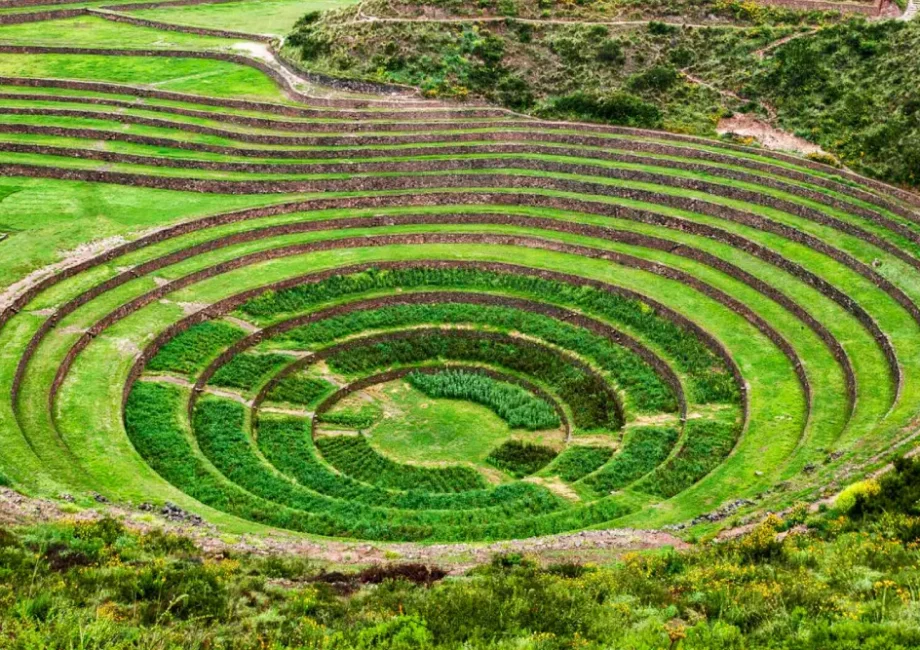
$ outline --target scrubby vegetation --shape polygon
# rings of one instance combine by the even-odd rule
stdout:
[[[782,124],[837,155],[841,162],[869,174],[900,184],[916,186],[920,183],[920,92],[914,80],[920,72],[920,64],[914,54],[920,43],[920,22],[878,22],[853,21],[820,30],[811,37],[797,39],[781,47],[746,82],[752,97],[760,96],[775,106]]]
[[[766,120],[775,108],[778,124],[823,147],[849,166],[892,182],[916,186],[920,179],[920,131],[915,116],[918,101],[912,81],[920,73],[914,53],[920,41],[920,24],[914,22],[869,22],[861,18],[838,22],[837,16],[794,12],[747,3],[723,1],[669,9],[691,24],[688,12],[707,11],[735,24],[729,26],[683,27],[654,21],[627,31],[603,25],[523,23],[515,17],[543,17],[576,13],[610,21],[608,3],[480,3],[473,9],[446,2],[404,3],[379,1],[363,8],[364,15],[412,16],[421,11],[470,18],[468,23],[351,23],[355,8],[300,24],[288,42],[292,55],[306,65],[349,76],[360,76],[415,85],[434,96],[464,99],[471,95],[546,117],[561,117],[714,136],[719,119],[739,111]],[[760,51],[812,23],[823,28],[794,39],[761,58]],[[630,17],[659,10],[655,3],[632,7]],[[482,15],[507,17],[505,22],[475,22]],[[738,30],[737,22],[752,26]]]
[[[899,462],[897,471],[882,479],[883,492],[868,498],[859,516],[834,512],[807,514],[807,507],[767,519],[748,533],[728,541],[706,543],[689,552],[630,553],[606,566],[585,564],[566,558],[548,566],[516,553],[495,556],[491,563],[469,570],[464,577],[443,577],[443,571],[410,565],[330,573],[308,557],[256,557],[234,553],[204,554],[189,540],[166,531],[130,532],[117,520],[69,521],[4,531],[0,535],[2,626],[10,650],[49,647],[187,649],[206,647],[242,648],[492,648],[588,649],[709,650],[715,648],[807,650],[916,647],[920,642],[917,623],[918,539],[920,528],[916,502],[900,501],[901,487],[916,493],[917,463]]]

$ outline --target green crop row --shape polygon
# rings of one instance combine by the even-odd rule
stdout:
[[[371,342],[340,351],[327,359],[332,370],[353,375],[362,374],[396,365],[417,363],[433,360],[453,360],[494,364],[532,378],[550,388],[571,408],[575,425],[583,430],[601,429],[616,430],[623,424],[615,401],[602,378],[571,363],[555,351],[507,338],[500,340],[476,333],[461,335],[448,330],[421,332],[414,337]]]
[[[219,368],[209,380],[210,385],[240,389],[249,392],[253,392],[273,374],[286,364],[293,360],[286,355],[272,354],[240,353],[236,355],[228,362]]]
[[[135,385],[128,399],[125,414],[126,429],[137,450],[154,470],[178,488],[210,507],[259,523],[328,536],[343,536],[383,540],[433,540],[454,541],[515,538],[557,533],[607,521],[629,514],[635,509],[616,500],[604,499],[587,506],[534,515],[524,512],[520,518],[500,518],[490,509],[470,512],[482,514],[482,519],[475,517],[464,525],[450,526],[401,520],[393,510],[382,511],[386,516],[369,520],[360,519],[358,511],[346,518],[336,518],[325,512],[306,512],[264,499],[229,481],[206,464],[192,447],[179,419],[183,401],[182,390],[172,385],[142,382]],[[249,442],[221,447],[244,454],[243,459],[227,459],[228,462],[247,462]],[[246,480],[248,471],[233,472]],[[247,480],[248,484],[258,488],[257,482]]]
[[[613,453],[613,449],[609,447],[597,446],[571,445],[564,450],[546,470],[547,474],[559,476],[562,480],[570,483],[578,480],[597,470],[607,462]]]
[[[625,438],[623,448],[605,465],[600,470],[585,479],[584,484],[598,495],[603,495],[632,483],[653,470],[666,459],[679,437],[678,431],[671,427],[638,427],[629,431]]]
[[[341,426],[350,429],[365,429],[370,427],[380,419],[383,415],[382,410],[378,405],[367,403],[361,405],[357,408],[336,408],[316,416],[319,422]]]
[[[635,486],[638,490],[665,497],[674,496],[702,478],[720,464],[730,453],[740,433],[740,426],[734,423],[712,420],[689,420],[685,426],[684,441],[679,451],[666,463],[657,467],[651,474]]]
[[[432,493],[413,488],[407,491],[394,491],[367,484],[332,470],[320,460],[311,439],[309,421],[295,417],[267,417],[263,415],[259,420],[258,433],[258,446],[266,458],[277,468],[303,485],[334,498],[359,501],[374,506],[413,510],[457,510],[483,508],[496,508],[505,517],[519,516],[523,511],[534,515],[559,509],[560,502],[552,493],[536,485],[521,482],[505,484],[486,490],[472,490],[456,493]]]
[[[463,466],[433,468],[397,463],[377,453],[362,435],[319,436],[315,443],[325,460],[344,474],[371,485],[396,490],[415,490],[437,493],[448,493],[482,489],[486,486],[483,477],[474,470]]]
[[[298,374],[292,374],[279,379],[267,394],[268,400],[313,407],[320,399],[334,392],[335,387],[325,380],[303,376]]]
[[[554,428],[560,425],[558,414],[548,402],[517,385],[499,381],[482,373],[447,370],[433,374],[418,372],[410,373],[406,378],[409,383],[429,397],[468,400],[488,407],[513,428],[523,428],[533,430]]]
[[[193,326],[169,340],[147,364],[146,369],[155,372],[174,372],[189,375],[193,375],[205,368],[209,362],[228,346],[242,338],[246,334],[239,328],[221,321],[207,321]]]
[[[490,508],[463,512],[401,513],[393,510],[372,510],[358,504],[314,497],[294,483],[280,483],[281,477],[271,480],[252,454],[251,446],[241,431],[235,433],[233,428],[242,422],[242,410],[234,412],[232,407],[243,408],[232,402],[208,399],[201,404],[217,406],[198,423],[207,430],[199,442],[205,441],[208,452],[220,452],[212,459],[231,467],[226,468],[233,477],[244,481],[243,485],[235,484],[209,466],[192,447],[179,419],[183,403],[183,392],[177,387],[165,384],[140,382],[134,386],[126,405],[125,418],[126,429],[137,450],[156,471],[175,486],[208,506],[258,523],[327,536],[342,536],[384,540],[413,540],[436,539],[450,541],[527,536],[572,529],[580,525],[579,513],[567,511],[532,515],[525,511],[520,519],[498,517]],[[628,513],[628,508],[614,502],[583,509],[588,520],[610,519]],[[312,498],[316,511],[300,510],[258,495],[254,491],[296,498],[305,504]]]
[[[641,412],[673,412],[677,410],[677,402],[672,390],[651,367],[631,351],[583,328],[536,313],[511,307],[462,303],[419,303],[386,306],[378,309],[363,310],[322,320],[291,330],[283,335],[284,345],[313,346],[366,330],[389,329],[421,324],[478,324],[507,331],[520,332],[589,358],[612,377],[618,386],[625,390],[631,407]]]
[[[338,276],[317,283],[305,284],[278,292],[269,291],[244,304],[240,309],[246,315],[264,319],[312,308],[321,303],[341,299],[349,295],[385,289],[431,287],[444,287],[508,292],[532,298],[539,302],[551,301],[557,304],[571,306],[629,328],[662,349],[677,368],[690,378],[693,400],[701,403],[738,402],[738,390],[725,363],[691,331],[666,318],[644,302],[591,287],[574,285],[531,275],[523,275],[471,268],[442,268],[419,266],[393,270],[372,269],[364,272]]]

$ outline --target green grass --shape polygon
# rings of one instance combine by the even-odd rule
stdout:
[[[132,11],[130,15],[171,23],[237,31],[278,35],[284,36],[290,32],[295,22],[308,12],[334,9],[355,4],[356,0],[241,0],[232,3],[173,7]]]
[[[460,399],[433,399],[403,381],[397,381],[380,386],[381,400],[389,411],[382,420],[367,432],[368,443],[389,457],[406,462],[429,462],[433,463],[460,462],[482,463],[494,447],[511,437],[511,427],[487,407]]]
[[[0,67],[0,74],[7,76],[45,77],[131,84],[154,85],[161,90],[221,97],[246,98],[277,101],[282,97],[276,85],[260,71],[237,64],[205,59],[157,57],[137,57],[73,54],[4,54]]]
[[[0,44],[13,45],[119,48],[128,49],[162,49],[229,50],[239,41],[234,40],[173,32],[114,22],[91,16],[84,16],[76,18],[41,22],[40,27],[33,23],[0,26]]]

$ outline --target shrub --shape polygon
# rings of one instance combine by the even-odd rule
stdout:
[[[879,514],[885,512],[908,514],[917,514],[920,509],[920,460],[901,457],[894,461],[894,469],[878,478],[878,491],[874,493],[875,487],[856,491],[850,513],[853,518]]]
[[[549,447],[515,440],[512,440],[504,443],[491,452],[486,461],[494,466],[519,478],[535,473],[551,462],[557,455],[556,451]]]
[[[593,96],[580,91],[554,99],[550,104],[546,112],[591,120],[608,122],[613,124],[643,128],[656,128],[661,125],[662,115],[659,109],[654,105],[646,102],[634,95],[624,92],[617,92],[602,96]]]
[[[881,493],[881,486],[877,480],[873,479],[868,479],[850,485],[839,494],[835,501],[835,508],[841,512],[848,513],[853,509],[859,499],[867,501]]]
[[[638,91],[644,91],[656,93],[661,93],[671,88],[680,79],[680,75],[677,70],[670,66],[655,66],[631,77],[628,83],[631,88]]]
[[[625,62],[625,54],[622,45],[619,40],[608,38],[602,41],[598,48],[597,55],[597,59],[603,63],[619,65]]]

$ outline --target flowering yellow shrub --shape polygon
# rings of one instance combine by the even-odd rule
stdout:
[[[849,512],[855,504],[857,499],[860,495],[867,497],[878,495],[881,490],[880,484],[874,479],[869,479],[852,484],[839,494],[835,502],[835,507],[842,512]]]

